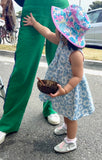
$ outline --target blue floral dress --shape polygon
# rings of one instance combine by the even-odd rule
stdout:
[[[71,120],[76,120],[84,116],[86,116],[92,113],[95,109],[93,103],[92,97],[90,91],[87,80],[85,76],[85,74],[83,74],[83,77],[80,83],[69,93],[65,95],[52,98],[48,95],[40,92],[40,93],[39,97],[41,101],[45,102],[48,100],[52,102],[53,109],[59,113],[60,114],[70,119]],[[45,76],[45,79],[53,80],[56,81],[63,87],[67,84],[70,79],[71,79],[72,75],[71,65],[69,59],[70,54],[74,51],[73,50],[69,50],[67,45],[63,45],[63,44],[62,40],[61,40],[56,51],[55,57],[49,66]]]

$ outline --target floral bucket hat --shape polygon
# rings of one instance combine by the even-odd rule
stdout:
[[[82,8],[74,4],[75,5],[70,5],[70,6],[64,9],[59,8],[54,6],[52,6],[51,11],[52,18],[55,25],[59,32],[74,45],[78,47],[83,48],[85,45],[85,40],[84,35],[86,31],[90,29],[91,26],[90,23],[88,16],[83,10]]]

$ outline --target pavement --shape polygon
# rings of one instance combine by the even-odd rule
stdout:
[[[94,102],[95,107],[95,111],[92,115],[82,118],[78,121],[77,143],[78,147],[75,151],[69,153],[63,154],[55,153],[53,149],[54,146],[62,141],[65,136],[56,136],[53,134],[53,130],[54,130],[56,126],[53,126],[49,124],[43,116],[42,111],[42,103],[39,99],[39,92],[37,88],[37,79],[35,78],[34,86],[24,115],[19,131],[16,133],[8,135],[4,143],[0,145],[0,160],[55,160],[59,160],[57,159],[64,160],[101,160],[102,158],[102,99],[102,64],[101,62],[93,61],[86,61],[85,59],[85,71],[86,75],[92,94],[92,95]],[[0,76],[1,76],[5,86],[6,89],[8,81],[13,68],[14,63],[14,59],[13,58],[14,54],[12,53],[8,53],[4,51],[0,51]],[[44,77],[47,67],[46,60],[44,56],[42,56],[41,59],[37,73],[36,77]],[[4,101],[0,98],[0,117],[2,116],[3,110],[3,105]],[[60,114],[61,121],[61,125],[63,122],[63,118]]]

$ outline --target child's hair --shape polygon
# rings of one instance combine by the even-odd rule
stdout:
[[[67,45],[70,51],[71,49],[75,51],[79,49],[82,49],[74,45],[69,41],[67,39]]]
[[[69,50],[71,50],[71,49],[75,51],[79,49],[81,49],[81,48],[74,45],[62,35],[61,39],[62,39],[64,45],[67,45]]]

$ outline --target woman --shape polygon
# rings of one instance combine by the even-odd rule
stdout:
[[[28,26],[26,28],[23,24],[23,17],[30,14],[30,12],[32,12],[35,18],[43,25],[50,28],[50,30],[54,32],[55,31],[55,27],[52,20],[51,15],[51,6],[53,5],[58,7],[65,8],[69,5],[67,0],[37,0],[25,0],[24,6],[23,7],[21,25],[19,33],[17,48],[15,54],[15,63],[13,71],[10,78],[5,99],[4,108],[4,113],[0,121],[0,144],[4,141],[7,134],[13,132],[18,131],[25,111],[28,102],[32,89],[36,73],[39,63],[43,48],[45,40],[43,36],[38,33],[32,26],[32,28]],[[57,113],[52,109],[52,105],[50,101],[47,101],[47,102],[43,104],[43,111],[44,117],[47,117],[49,123],[54,124],[56,124],[55,125],[60,123],[60,119]],[[57,47],[58,46],[48,41],[46,41],[46,55],[47,63],[50,64],[55,54],[55,52]],[[1,2],[5,4],[8,0],[1,0]]]

